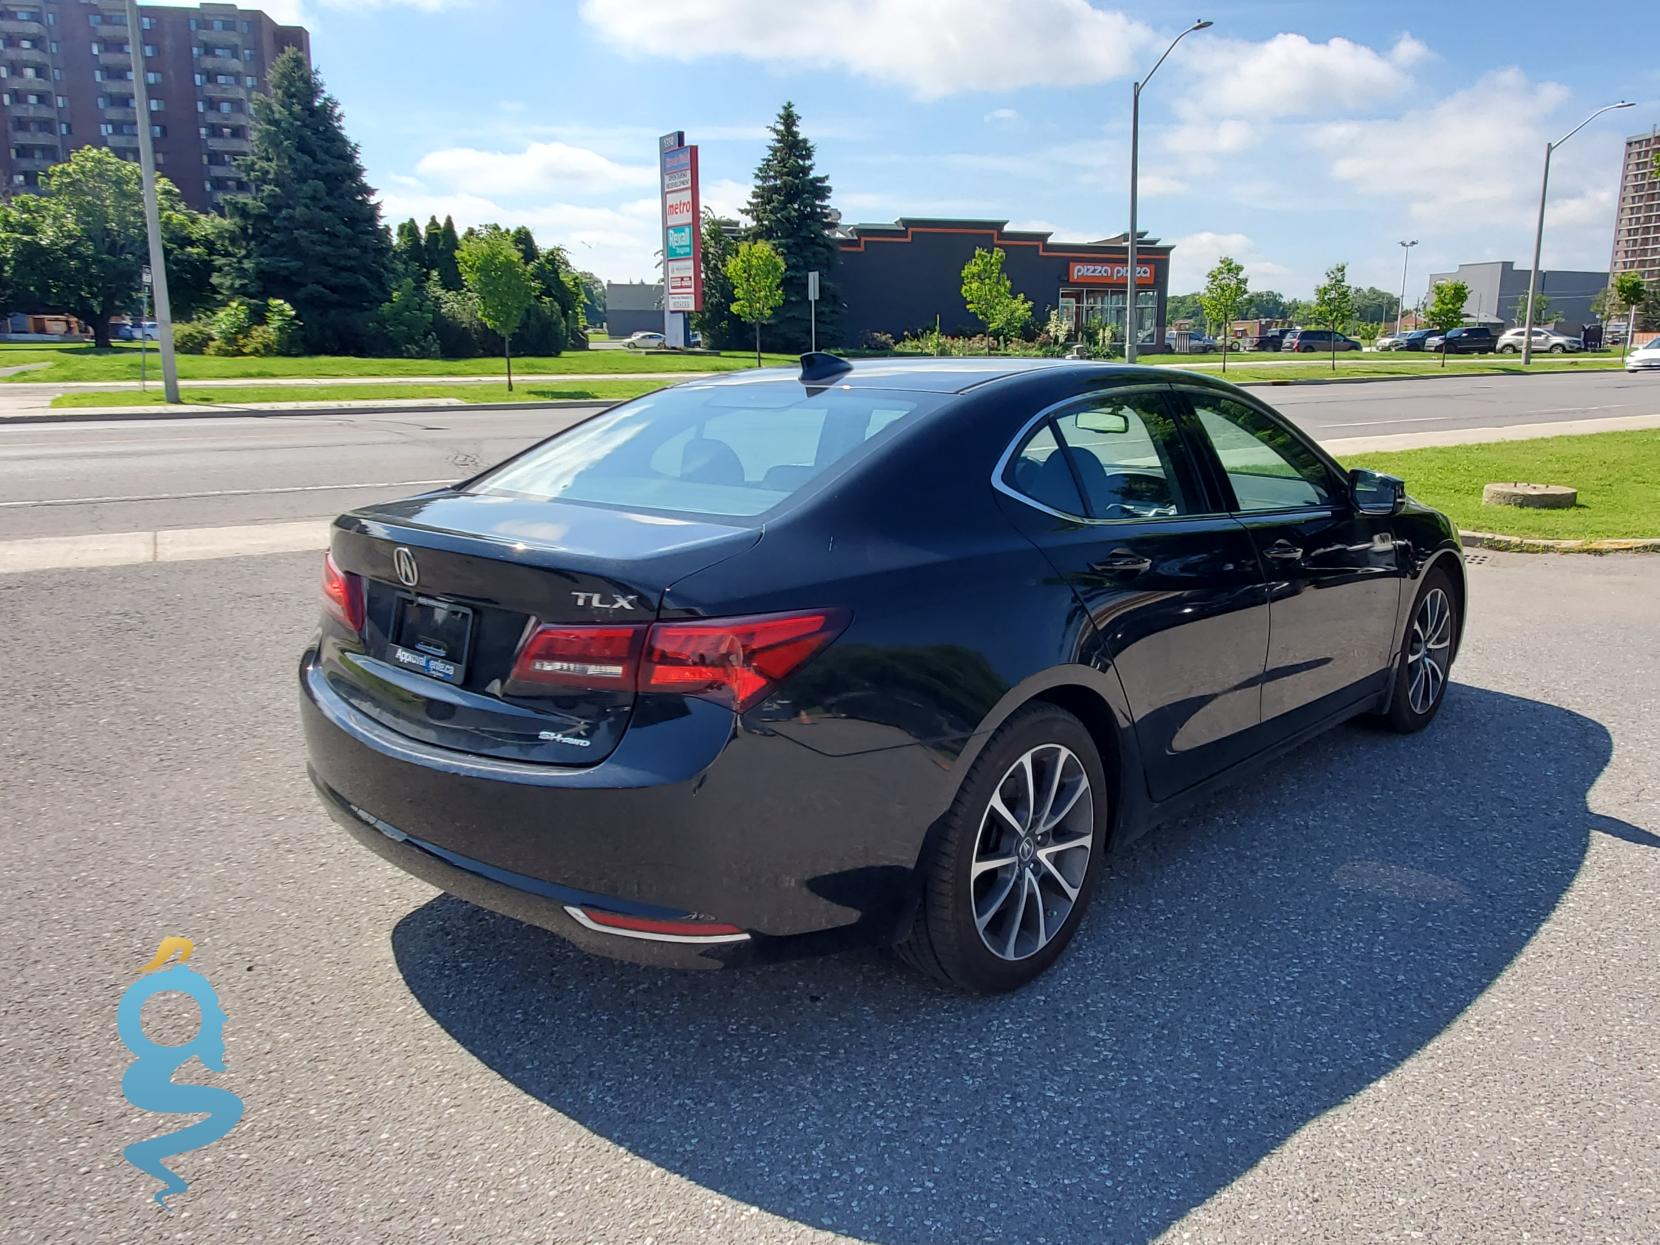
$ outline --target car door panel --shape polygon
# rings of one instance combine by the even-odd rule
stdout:
[[[1398,605],[1404,579],[1391,516],[1362,514],[1352,504],[1341,472],[1281,419],[1247,399],[1184,386],[1184,420],[1216,487],[1227,493],[1234,516],[1250,535],[1267,580],[1271,633],[1261,695],[1263,735],[1274,738],[1299,730],[1307,716],[1381,690],[1392,660]]]
[[[1234,517],[1219,513],[1137,515],[1098,519],[1104,497],[1113,509],[1160,506],[1141,475],[1157,475],[1176,464],[1185,473],[1179,510],[1206,509],[1203,487],[1187,458],[1189,451],[1173,419],[1165,386],[1116,393],[1115,401],[1135,401],[1165,441],[1160,450],[1174,457],[1153,471],[1138,461],[1088,465],[1076,477],[1077,512],[1068,513],[1054,487],[1058,472],[1047,460],[1007,472],[1003,503],[1013,523],[1040,548],[1083,606],[1121,683],[1133,717],[1149,796],[1163,801],[1241,759],[1259,746],[1253,735],[1260,722],[1260,686],[1269,642],[1267,589],[1249,532]],[[1041,492],[1047,501],[1034,503],[1016,484]],[[1042,432],[1025,434],[1054,445],[1056,437]],[[1064,454],[1075,455],[1079,448],[1061,441]],[[1128,491],[1128,502],[1110,502]]]

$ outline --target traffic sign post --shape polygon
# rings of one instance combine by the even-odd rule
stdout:
[[[819,298],[820,273],[815,269],[807,274],[807,296],[810,308],[810,349],[816,353],[816,304]]]
[[[147,264],[141,269],[141,314],[138,328],[141,347],[141,392],[147,388],[147,335],[145,330],[149,317],[150,292],[153,280],[151,267]]]

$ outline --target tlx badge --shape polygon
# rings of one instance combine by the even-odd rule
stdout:
[[[609,594],[611,599],[607,600],[607,594],[584,592],[574,592],[572,595],[576,605],[608,610],[625,609],[636,609],[637,595]]]

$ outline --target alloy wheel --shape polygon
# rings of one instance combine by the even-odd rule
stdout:
[[[1415,615],[1409,639],[1407,659],[1409,675],[1408,701],[1414,713],[1424,714],[1434,707],[1444,689],[1450,664],[1453,617],[1449,597],[1444,589],[1437,587],[1426,594]]]
[[[995,788],[981,822],[971,872],[972,907],[977,928],[985,947],[1002,960],[1025,960],[1046,946],[1065,926],[1078,899],[1087,873],[1094,835],[1095,815],[1090,779],[1077,755],[1063,745],[1051,743],[1032,748],[1013,763]]]

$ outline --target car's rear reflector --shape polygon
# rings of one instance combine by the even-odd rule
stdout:
[[[334,561],[331,553],[325,552],[322,586],[325,613],[355,633],[361,633],[365,619],[365,597],[362,579],[358,575],[342,571]]]
[[[740,927],[702,919],[669,920],[637,917],[596,908],[585,908],[567,905],[565,911],[580,924],[589,929],[614,935],[656,941],[687,943],[729,943],[749,940],[750,935]]]
[[[520,649],[509,682],[509,691],[614,690],[678,694],[719,700],[742,712],[762,701],[770,689],[831,642],[847,624],[844,610],[819,610],[797,613],[626,626],[544,625],[532,631]]]

